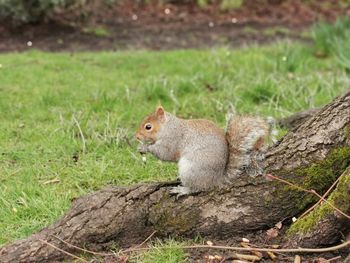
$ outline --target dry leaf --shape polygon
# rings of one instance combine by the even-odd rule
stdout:
[[[207,241],[206,244],[210,246],[213,246],[213,242],[211,241]]]
[[[235,258],[237,258],[243,260],[255,261],[259,261],[261,258],[255,255],[251,255],[243,254],[236,253],[232,256]]]
[[[263,254],[261,252],[252,250],[251,253],[252,253],[259,257],[260,258],[264,257],[263,256]],[[248,246],[250,245],[244,242],[242,242],[239,244],[243,247],[247,248],[251,248],[251,246]]]
[[[246,243],[249,243],[250,241],[250,240],[246,238],[242,238],[242,241]]]
[[[278,257],[272,252],[268,251],[267,253],[272,260],[274,260]]]
[[[278,230],[276,228],[272,228],[266,231],[266,236],[267,234],[268,239],[272,239],[278,236]]]
[[[294,263],[301,263],[301,257],[298,255],[296,255],[294,259]]]
[[[275,224],[275,226],[277,229],[281,229],[282,227],[282,222],[277,222],[279,223]]]

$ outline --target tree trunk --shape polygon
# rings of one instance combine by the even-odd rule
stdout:
[[[317,199],[311,195],[276,181],[267,180],[264,176],[256,177],[244,176],[225,189],[178,198],[169,195],[169,187],[177,183],[158,183],[125,187],[110,187],[75,200],[67,214],[56,223],[25,239],[17,241],[0,249],[0,262],[45,262],[62,259],[67,255],[41,241],[46,241],[62,249],[73,253],[77,251],[57,240],[55,236],[72,244],[94,250],[107,249],[116,244],[123,248],[140,242],[156,230],[159,237],[174,236],[193,237],[198,234],[209,238],[224,239],[267,228],[288,217],[296,216]],[[266,156],[266,172],[290,181],[308,189],[313,189],[322,195],[350,163],[350,91],[320,110],[270,148]]]

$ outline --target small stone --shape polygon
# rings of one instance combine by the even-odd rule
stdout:
[[[206,244],[210,246],[213,246],[213,242],[211,241],[207,241]]]
[[[250,241],[250,240],[246,238],[242,238],[242,241],[246,243],[249,243]]]

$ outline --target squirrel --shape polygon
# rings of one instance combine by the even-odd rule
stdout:
[[[204,119],[185,119],[179,118],[165,111],[162,106],[158,106],[154,112],[144,118],[135,136],[140,143],[137,150],[142,154],[151,153],[159,159],[165,161],[178,162],[179,177],[182,185],[172,188],[170,192],[179,196],[208,190],[227,185],[231,180],[235,179],[245,172],[252,176],[256,176],[263,173],[263,166],[264,152],[266,148],[266,142],[270,136],[272,129],[272,121],[256,117],[230,116],[227,125],[226,132],[220,128],[212,121]]]

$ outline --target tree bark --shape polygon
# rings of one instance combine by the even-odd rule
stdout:
[[[107,249],[116,244],[121,247],[127,247],[139,243],[156,230],[159,237],[176,236],[193,237],[198,234],[209,238],[224,239],[267,228],[284,219],[298,214],[317,199],[308,194],[276,181],[267,180],[264,176],[256,177],[242,176],[236,182],[224,189],[179,198],[169,195],[169,187],[177,183],[170,182],[124,187],[109,187],[75,200],[66,215],[54,224],[23,240],[17,241],[0,249],[0,262],[45,262],[63,259],[66,255],[42,241],[45,241],[69,252],[75,253],[74,249],[59,241],[56,236],[74,245],[94,250]],[[343,95],[321,109],[318,112],[288,134],[267,151],[265,163],[267,172],[309,189],[313,189],[322,195],[350,163],[350,91]]]
[[[278,120],[278,125],[281,127],[289,129],[289,130],[294,129],[301,125],[303,123],[309,118],[315,115],[320,109],[321,108],[312,108],[297,113],[285,118]]]

